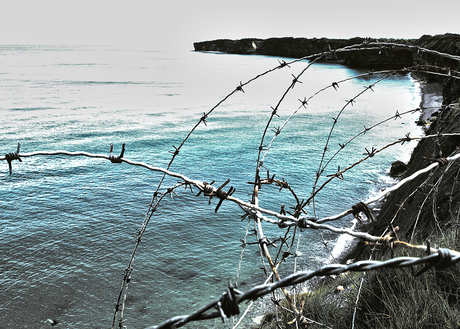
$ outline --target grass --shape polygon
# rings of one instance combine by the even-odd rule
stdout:
[[[353,283],[355,282],[350,275],[343,275],[336,279],[328,278],[321,283],[314,291],[300,294],[296,296],[296,305],[298,310],[301,310],[303,315],[307,318],[316,321],[308,324],[308,328],[325,328],[324,323],[329,327],[341,328],[346,327],[347,323],[351,323],[352,315],[349,311],[354,304],[358,287]],[[277,313],[273,312],[266,315],[262,323],[258,328],[263,329],[296,328],[296,324],[292,321],[296,318],[291,312],[287,311],[288,305],[283,301]],[[338,290],[337,287],[347,287],[343,290]],[[359,275],[354,274],[355,277]]]
[[[397,328],[405,329],[444,328],[460,328],[460,269],[458,265],[446,269],[440,270],[431,269],[416,278],[413,274],[421,268],[387,269],[344,276],[334,280],[330,279],[324,281],[322,285],[313,292],[297,295],[297,306],[304,316],[317,322],[301,326],[292,321],[294,316],[287,311],[280,309],[276,318],[275,313],[267,314],[259,329],[296,328],[366,328],[378,329]],[[452,231],[449,237],[437,240],[437,247],[448,248],[454,250],[460,250],[460,244]],[[419,252],[408,250],[395,250],[395,257],[402,256],[421,256]],[[353,314],[355,310],[355,303],[361,277],[365,277],[357,306],[356,318],[353,323]],[[389,259],[389,252],[377,256],[382,259]],[[338,291],[337,286],[344,286],[344,291]]]

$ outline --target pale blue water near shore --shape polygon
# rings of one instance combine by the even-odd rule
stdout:
[[[126,158],[165,168],[174,145],[178,145],[200,117],[239,84],[277,65],[277,59],[272,57],[159,51],[149,49],[112,46],[0,46],[0,146],[2,154],[15,151],[20,141],[22,152],[61,150],[108,154],[110,143],[114,143],[116,154],[126,142]],[[7,328],[47,328],[46,318],[58,319],[62,328],[110,328],[122,277],[134,245],[131,235],[138,230],[161,175],[142,168],[111,164],[104,160],[60,156],[24,158],[22,163],[13,161],[13,175],[9,176],[7,162],[0,162],[0,211],[2,288],[0,292],[0,323]],[[217,215],[206,199],[181,190],[178,197],[166,200],[147,230],[134,264],[133,281],[128,294],[126,315],[128,328],[140,328],[159,323],[170,317],[190,313],[221,294],[229,281],[236,281],[246,222],[240,222],[241,211],[237,206],[224,202]],[[220,106],[187,142],[171,169],[192,178],[221,183],[230,177],[237,197],[246,201],[251,190],[246,182],[253,180],[258,145],[270,113],[296,74],[307,64],[303,62],[276,71],[253,82]],[[331,88],[311,100],[307,108],[300,111],[277,138],[264,164],[278,178],[284,177],[303,199],[309,195],[326,137],[335,117],[345,102],[379,77],[375,75],[341,84],[337,91]],[[378,84],[345,110],[339,121],[330,145],[331,153],[359,131],[396,113],[418,108],[420,101],[419,85],[407,75],[396,75]],[[393,160],[409,158],[412,145],[405,144],[390,149],[362,164],[326,189],[316,200],[317,216],[322,217],[344,211],[392,181],[386,175]],[[282,104],[273,127],[278,127],[300,104],[299,100],[336,81],[365,72],[346,68],[337,64],[316,64],[308,70]],[[378,148],[416,129],[416,113],[375,128],[346,148],[326,172],[333,173],[362,157],[365,149]],[[329,256],[316,232],[305,231],[300,242],[298,269],[316,269]],[[239,288],[244,291],[265,281],[256,245],[246,247],[239,275]],[[275,187],[263,187],[260,205],[278,211],[283,203],[289,206],[293,201]],[[276,226],[264,225],[266,236],[274,239],[283,233]],[[336,225],[349,227],[351,218],[345,218]],[[337,236],[324,232],[326,240],[334,240]],[[289,273],[293,268],[291,263],[281,272]],[[172,185],[176,180],[167,179],[164,187]]]

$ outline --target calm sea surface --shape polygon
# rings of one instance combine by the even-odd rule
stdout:
[[[277,59],[272,57],[164,51],[114,46],[0,46],[0,154],[15,152],[19,141],[23,152],[63,150],[108,154],[111,142],[117,155],[126,142],[125,158],[165,168],[174,149],[203,115],[238,85],[278,65]],[[92,158],[57,156],[36,156],[13,162],[13,175],[9,175],[7,161],[0,161],[0,246],[1,256],[0,323],[6,328],[47,328],[47,318],[58,319],[62,328],[107,328],[111,326],[114,308],[123,276],[134,246],[133,234],[139,229],[161,175],[146,169]],[[207,199],[180,188],[174,198],[166,198],[147,229],[134,263],[133,281],[128,292],[125,315],[127,328],[142,328],[159,323],[173,316],[188,314],[219,296],[226,289],[228,281],[237,282],[243,292],[265,280],[256,245],[247,245],[240,265],[241,241],[246,235],[247,221],[241,221],[242,209],[225,201],[215,214],[215,199],[210,206]],[[216,182],[217,187],[229,177],[237,198],[249,201],[256,162],[259,143],[269,116],[293,79],[308,63],[300,62],[266,75],[251,83],[216,109],[185,144],[171,169],[194,179]],[[309,101],[307,109],[301,109],[283,129],[265,158],[264,166],[279,179],[284,178],[302,199],[309,196],[327,136],[335,118],[347,101],[382,76],[377,74],[341,83],[336,91],[331,87]],[[420,101],[419,85],[407,75],[396,75],[377,84],[344,110],[333,133],[327,157],[360,131],[395,114],[417,108]],[[326,188],[315,200],[316,216],[323,217],[344,211],[391,182],[387,175],[390,164],[397,159],[408,160],[413,144],[390,149],[360,165]],[[331,83],[366,72],[332,64],[315,64],[304,74],[279,107],[279,116],[271,124],[267,140],[300,105],[299,101]],[[415,130],[416,113],[377,127],[349,144],[327,168],[325,174],[331,174],[363,157],[366,149],[379,148]],[[300,240],[297,261],[297,270],[316,269],[330,257],[317,232],[304,231]],[[277,211],[285,203],[288,210],[294,200],[285,190],[264,186],[261,192],[261,206]],[[271,240],[285,233],[277,227],[265,223],[264,232]],[[293,261],[283,264],[282,274],[292,273]],[[336,242],[337,236],[323,231],[324,239]],[[346,218],[334,225],[351,226],[351,218]],[[178,181],[165,179],[164,190]],[[212,321],[197,326],[215,326]],[[251,234],[248,243],[256,240]]]

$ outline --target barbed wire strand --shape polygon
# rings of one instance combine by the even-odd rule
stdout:
[[[291,84],[283,94],[275,107],[274,107],[270,117],[263,132],[259,148],[253,192],[253,198],[252,203],[258,205],[258,189],[260,186],[260,169],[263,164],[261,160],[261,155],[263,153],[262,159],[264,159],[268,151],[266,148],[264,154],[264,148],[263,144],[271,122],[275,116],[278,116],[277,110],[291,89],[292,90],[297,83],[301,83],[299,79],[313,63],[322,57],[318,57],[306,67],[296,76],[293,75],[294,78]],[[295,301],[293,301],[287,291],[283,289],[283,292],[292,310],[297,316],[296,327],[299,322],[303,321],[302,316],[296,308]],[[264,251],[260,253],[265,255],[273,271],[275,270],[275,267],[265,243],[260,245]],[[372,90],[372,84],[356,97],[370,89]],[[282,131],[278,128],[275,134],[275,138]],[[260,221],[256,215],[259,230],[261,230]],[[275,277],[279,280],[280,279],[279,275],[275,271]],[[333,129],[332,127],[327,143],[328,143]],[[302,208],[301,204],[297,204],[296,208]],[[348,102],[352,104],[353,99]],[[271,147],[272,141],[268,146]],[[324,159],[325,152],[324,150],[323,157]],[[261,239],[264,238],[262,234]],[[336,119],[334,123],[337,123]],[[379,80],[380,82],[383,78]]]
[[[289,66],[285,61],[278,66],[263,73],[251,79],[244,84],[240,82],[240,85],[238,86],[230,93],[220,101],[210,110],[201,117],[199,121],[186,136],[179,146],[177,147],[173,145],[174,151],[170,151],[173,155],[167,167],[168,170],[171,166],[174,160],[179,153],[182,147],[191,135],[197,128],[203,122],[206,126],[206,121],[209,115],[213,111],[235,93],[240,91],[244,92],[243,87],[244,86],[264,75],[274,71],[275,70],[286,66],[289,67]],[[155,202],[157,194],[158,194],[163,181],[166,176],[165,172],[159,183],[156,190],[153,195],[152,201],[150,203],[146,214],[144,218],[140,235],[142,236],[151,218],[159,205],[157,202],[153,208],[152,206]],[[117,315],[118,311],[116,307],[112,328],[113,329]],[[134,252],[131,259],[129,263],[132,264],[134,259]],[[122,327],[123,318],[120,318],[120,327]],[[123,302],[123,306],[126,298],[126,293]],[[137,244],[134,249],[137,250]],[[118,300],[117,305],[119,304],[120,300]],[[122,289],[123,290],[124,283],[123,282]],[[140,240],[136,243],[139,244]],[[296,60],[295,62],[300,60]]]
[[[441,249],[436,250],[431,247],[431,254],[423,257],[398,257],[383,261],[359,261],[348,265],[338,264],[333,264],[327,265],[313,271],[303,271],[294,273],[275,283],[256,286],[244,293],[236,291],[238,296],[234,302],[234,306],[248,300],[255,300],[264,296],[277,289],[299,284],[309,280],[314,277],[334,275],[338,275],[345,272],[364,272],[389,268],[400,268],[426,264],[416,275],[420,274],[432,267],[439,269],[443,269],[452,266],[460,261],[460,253],[447,249]],[[155,329],[178,328],[192,321],[202,320],[220,317],[220,312],[215,312],[208,314],[204,314],[209,310],[216,308],[221,299],[212,302],[188,316],[179,316],[172,318],[157,326],[148,327],[147,329]],[[420,246],[425,252],[426,246]]]
[[[238,204],[249,214],[254,216],[259,211],[260,215],[266,222],[278,225],[281,224],[285,226],[298,226],[300,222],[304,221],[303,225],[315,226],[313,228],[326,228],[330,226],[321,227],[322,223],[339,219],[353,213],[353,209],[349,209],[339,214],[318,219],[317,218],[304,216],[297,218],[291,215],[279,213],[241,200],[233,196],[227,196],[226,200]],[[183,186],[185,184],[189,184],[197,187],[201,191],[205,191],[205,186],[207,192],[204,196],[215,196],[218,189],[211,185],[201,181],[192,179],[182,174],[170,171],[163,168],[152,166],[142,162],[129,160],[122,157],[121,162],[126,163],[130,165],[142,167],[152,171],[160,172],[183,181],[179,186]],[[413,180],[419,176],[430,171],[441,164],[438,162],[434,162],[426,167],[419,170],[408,177],[404,178],[396,184],[382,191],[362,203],[368,205],[374,203],[380,200],[390,193],[398,189],[403,185]],[[57,155],[80,156],[105,159],[110,160],[109,156],[101,154],[93,154],[85,152],[52,151],[48,152],[41,151],[37,152],[23,153],[17,155],[23,158],[35,156],[53,156]],[[389,144],[385,148],[400,142],[414,139],[439,137],[439,135],[430,135],[416,138],[413,137],[405,138]],[[460,158],[460,153],[446,158],[447,162],[455,161]],[[460,134],[442,134],[442,136],[459,136]],[[360,163],[370,156],[367,156],[354,164]],[[263,216],[262,214],[277,218],[276,220]],[[334,174],[337,175],[343,173],[346,169]],[[4,156],[0,156],[0,160],[6,160]]]
[[[319,94],[325,91],[330,88],[335,88],[340,84],[351,80],[361,78],[369,75],[369,73],[361,74],[357,75],[334,82],[320,89],[307,98],[305,96],[304,100],[299,100],[302,104],[297,109],[293,111],[289,117],[284,121],[282,125],[271,130],[274,132],[272,139],[266,148],[261,161],[263,164],[265,158],[269,151],[276,138],[293,118],[302,108],[306,109],[309,101]],[[386,70],[384,71],[373,72],[374,75],[391,72],[395,72],[395,70]]]

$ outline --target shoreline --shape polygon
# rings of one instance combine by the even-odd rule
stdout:
[[[419,83],[420,93],[420,100],[419,107],[422,111],[420,115],[419,122],[424,122],[423,127],[424,133],[434,113],[438,112],[442,105],[443,99],[442,93],[443,85],[438,82],[430,82],[418,77],[413,76],[414,80]],[[350,237],[347,242],[346,248],[339,250],[335,250],[336,246],[331,250],[336,263],[344,264],[348,261],[353,259],[360,254],[360,248],[359,239]],[[387,200],[381,200],[375,203],[378,204],[370,209],[376,219],[379,214],[381,207]],[[325,282],[322,280],[327,280],[327,276],[316,280],[312,280],[311,284],[306,285],[308,290],[318,288],[318,284]],[[352,225],[357,227],[356,229],[363,232],[368,231],[366,228],[367,224],[359,225],[355,223]],[[331,255],[327,264],[333,264],[333,260]],[[411,153],[413,153],[417,146],[415,146]],[[379,211],[375,211],[376,207]],[[393,185],[398,183],[396,181]]]
[[[443,84],[435,81],[427,81],[424,77],[411,75],[414,82],[418,84],[420,96],[419,107],[422,111],[418,120],[424,122],[422,131],[423,135],[429,125],[429,118],[441,108],[443,99],[442,94]],[[349,236],[345,236],[346,242],[339,245],[339,240],[342,236],[338,236],[334,246],[331,251],[331,255],[325,260],[324,266],[335,264],[346,264],[347,262],[354,261],[361,255],[361,251],[362,246],[359,239]],[[261,322],[264,316],[274,309],[269,300],[263,298],[256,304],[249,322],[256,328]],[[300,290],[300,294],[309,292],[313,292],[323,286],[334,282],[337,278],[329,276],[315,277],[299,285]],[[352,228],[357,231],[368,232],[371,228],[370,223],[366,223],[360,224],[356,219],[352,219]],[[378,216],[381,208],[387,199],[383,199],[373,204],[370,209],[375,219]],[[336,301],[337,295],[332,294],[331,302]],[[412,154],[419,143],[411,150]],[[395,185],[399,181],[395,181],[391,186]],[[384,189],[384,186],[379,187]]]
[[[443,88],[442,84],[438,82],[429,82],[416,77],[412,77],[419,82],[420,88],[421,97],[420,108],[422,112],[420,116],[420,121],[425,121],[441,108],[443,100],[442,92]]]
[[[416,239],[422,240],[442,227],[448,226],[449,210],[460,206],[460,201],[446,198],[436,200],[436,195],[430,197],[438,205],[436,216],[440,219],[447,219],[439,223],[437,228],[432,225],[431,211],[420,213],[428,196],[422,192],[415,194],[426,177],[424,176],[408,183],[379,201],[372,211],[376,221],[365,225],[360,225],[353,230],[367,232],[376,236],[382,234],[389,224],[385,218],[393,219],[395,227],[399,226],[399,237],[404,241],[412,238],[415,227],[418,223]],[[458,113],[458,106],[451,111],[449,107],[443,107],[443,101],[447,104],[458,103],[460,94],[460,83],[456,80],[449,77],[441,77],[412,72],[411,76],[419,89],[419,108],[421,112],[417,121],[417,113],[413,118],[421,128],[420,135],[424,135],[436,133],[460,132],[460,122],[456,117]],[[435,141],[431,139],[423,139],[416,142],[416,146],[411,150],[406,172],[399,180],[426,166],[426,157],[433,157],[433,150],[443,154],[451,154],[460,143],[460,138],[453,137]],[[325,259],[325,265],[337,263],[344,264],[350,261],[356,262],[362,259],[367,259],[369,249],[360,239],[352,238],[345,244],[336,243],[332,251],[334,258]],[[417,41],[415,45],[458,56],[460,52],[460,48],[453,43],[451,39],[460,38],[460,36],[448,34],[434,37],[424,36]],[[440,170],[431,177],[427,188],[438,184],[439,195],[453,195],[458,170],[459,164],[453,164],[457,169],[452,169],[448,172]],[[302,284],[301,292],[312,292],[319,291],[324,287],[334,287],[337,278],[330,276],[316,277]],[[413,53],[415,63],[422,65],[435,65],[449,67],[457,67],[459,61],[421,55]],[[343,295],[332,291],[325,302],[334,303],[341,302],[337,297]],[[411,195],[411,200],[405,204],[405,208],[397,208],[402,200],[406,200]],[[440,40],[447,41],[441,44]],[[269,305],[264,305],[267,310]]]

